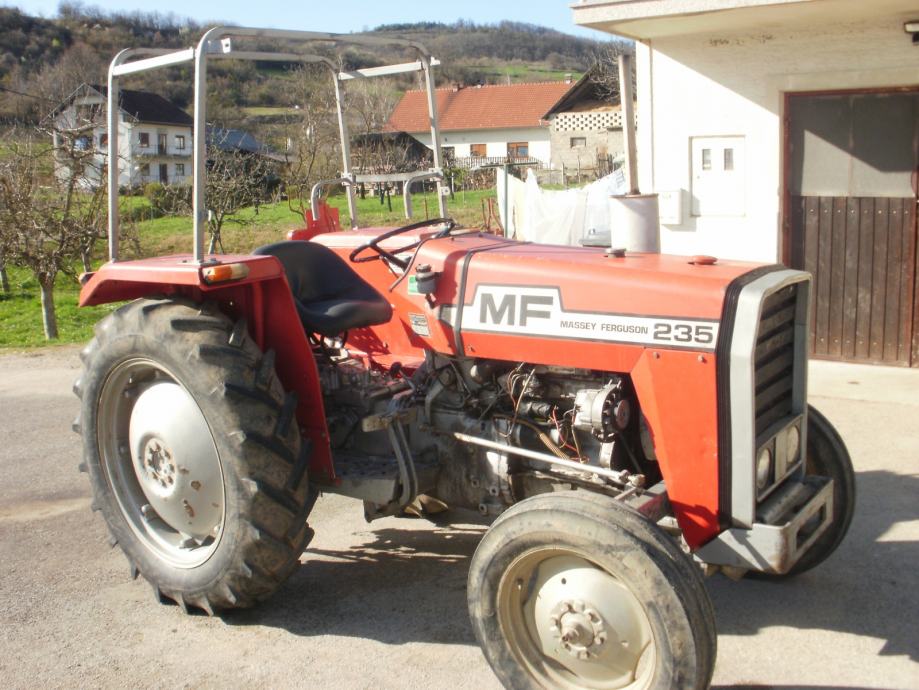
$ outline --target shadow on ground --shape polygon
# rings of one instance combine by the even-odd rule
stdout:
[[[467,619],[465,589],[470,557],[483,533],[484,527],[431,525],[430,529],[408,530],[369,527],[365,543],[343,551],[308,549],[305,565],[276,595],[256,609],[226,615],[227,624],[280,627],[300,636],[333,635],[366,637],[393,645],[414,641],[441,643],[475,644]],[[915,626],[916,593],[919,589],[919,541],[895,541],[895,535],[884,538],[894,524],[919,519],[919,476],[903,476],[879,470],[857,474],[857,508],[848,537],[836,554],[812,571],[784,582],[730,581],[718,575],[707,583],[716,608],[719,633],[731,635],[752,635],[770,626],[829,630],[884,640],[882,654],[901,654],[919,660],[919,626]],[[776,686],[750,685],[731,688],[770,688]]]
[[[752,635],[769,626],[829,630],[883,640],[882,655],[907,655],[913,660],[919,660],[919,627],[915,623],[919,605],[919,541],[897,541],[896,531],[890,529],[899,523],[919,520],[919,476],[906,476],[883,471],[858,472],[856,511],[847,537],[835,554],[812,571],[782,582],[767,582],[747,579],[734,583],[720,576],[709,580],[708,587],[716,608],[719,633],[734,635]]]
[[[224,619],[229,624],[279,627],[298,635],[340,635],[374,639],[390,645],[413,641],[456,644],[476,644],[467,620],[466,581],[470,559],[486,528],[468,525],[458,526],[430,524],[428,529],[369,528],[364,544],[344,550],[307,549],[304,566],[270,599],[256,608],[227,614]]]

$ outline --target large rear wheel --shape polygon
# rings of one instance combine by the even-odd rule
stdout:
[[[612,500],[578,491],[545,494],[523,501],[504,513],[485,535],[473,558],[468,581],[469,608],[474,631],[485,655],[499,679],[509,688],[611,688],[650,689],[707,687],[714,666],[716,641],[711,605],[692,562],[654,524]]]
[[[82,401],[79,429],[83,436],[84,461],[80,467],[89,473],[93,492],[93,507],[104,515],[113,545],[118,544],[127,556],[133,576],[142,575],[151,583],[158,598],[207,611],[248,606],[270,595],[294,568],[311,534],[305,520],[316,498],[307,485],[308,444],[302,442],[294,416],[297,399],[283,391],[274,370],[272,353],[262,354],[249,337],[244,322],[233,323],[213,305],[202,306],[179,300],[140,300],[120,308],[98,325],[95,338],[82,352],[85,369],[74,390]]]

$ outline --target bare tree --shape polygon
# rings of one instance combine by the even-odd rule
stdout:
[[[209,254],[218,249],[223,252],[222,232],[226,222],[242,225],[253,221],[235,216],[242,208],[258,205],[268,199],[273,169],[265,152],[253,152],[234,147],[224,133],[219,140],[208,146],[208,164],[206,190],[206,202],[208,210],[208,223],[210,235]]]
[[[0,161],[0,253],[9,263],[29,270],[40,286],[44,331],[47,339],[55,339],[58,335],[53,290],[59,274],[73,275],[76,262],[85,244],[87,233],[100,234],[104,223],[104,185],[84,188],[79,185],[80,176],[73,174],[60,179],[54,175],[54,149],[30,136],[12,139],[7,152]]]
[[[356,123],[356,145],[352,147],[352,164],[356,170],[385,173],[406,171],[412,166],[412,148],[406,140],[393,133],[386,132],[386,125],[398,101],[399,95],[388,82],[377,79],[365,79],[348,86],[347,112],[352,122]]]
[[[66,50],[56,62],[47,63],[37,70],[30,64],[15,65],[9,76],[9,82],[12,93],[4,93],[4,100],[9,100],[1,110],[21,121],[39,122],[54,105],[61,103],[83,83],[104,84],[108,66],[94,49],[83,43],[77,43]]]
[[[336,177],[341,166],[340,142],[334,91],[328,71],[324,66],[307,65],[296,72],[290,95],[294,108],[286,123],[287,159],[285,181],[290,209],[305,216],[312,186],[319,180]]]
[[[0,255],[0,289],[4,294],[8,294],[11,290],[5,260],[1,253]]]
[[[594,53],[590,70],[591,80],[597,87],[597,95],[601,100],[611,102],[619,102],[620,96],[618,58],[623,54],[634,54],[634,47],[632,43],[612,41],[604,44]],[[633,73],[633,87],[635,77]]]
[[[69,210],[72,206],[99,194],[104,186],[107,167],[107,153],[97,148],[94,139],[94,129],[102,116],[101,109],[94,108],[84,114],[75,114],[76,120],[68,123],[43,121],[37,130],[39,136],[52,142],[50,151],[58,190],[64,194],[65,208]],[[100,224],[92,224],[76,231],[80,233],[79,242],[79,255],[84,271],[92,271],[92,255],[99,240],[105,238],[105,228]]]

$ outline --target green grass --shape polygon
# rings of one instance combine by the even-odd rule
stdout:
[[[0,293],[0,348],[30,348],[49,344],[43,335],[39,286],[28,271],[9,266],[11,294]],[[258,246],[285,238],[287,231],[305,226],[301,216],[291,210],[286,201],[243,210],[237,216],[251,222],[241,225],[228,221],[223,230],[225,249],[230,252],[248,252]],[[82,308],[77,307],[80,287],[75,280],[63,274],[58,277],[55,294],[59,339],[53,343],[76,343],[91,339],[93,325],[119,305]],[[167,216],[136,223],[142,255],[149,256],[191,252],[192,218],[185,216],[173,217]],[[364,199],[357,199],[358,215],[361,226],[396,226],[408,223],[404,217],[402,196],[392,196],[392,212],[386,203],[381,205],[378,198],[369,196]],[[457,192],[454,200],[448,199],[448,214],[467,227],[482,226],[482,201],[494,195],[494,190]],[[436,217],[438,213],[436,193],[413,194],[414,221],[425,218],[425,201],[429,217]],[[149,207],[149,202],[143,197],[124,197],[121,202],[122,211],[135,213]],[[346,196],[340,195],[330,198],[329,203],[340,210],[342,226],[346,229],[350,225]],[[99,245],[100,257],[106,247]]]
[[[8,295],[0,292],[0,348],[28,348],[49,344],[44,338],[42,320],[39,286],[29,272],[15,267],[8,267],[11,291]],[[68,343],[88,341],[91,337],[93,325],[106,314],[112,311],[118,305],[107,305],[83,308],[78,308],[79,286],[72,278],[61,274],[56,282],[55,299],[59,339],[52,343]]]
[[[571,75],[574,81],[580,79],[583,73],[571,70],[564,70],[554,69],[546,65],[535,65],[531,63],[510,63],[498,65],[486,63],[482,64],[470,63],[466,66],[480,70],[487,75],[490,81],[497,84],[503,84],[508,77],[513,83],[527,82],[564,81],[567,75]]]

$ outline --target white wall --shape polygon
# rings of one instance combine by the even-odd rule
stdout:
[[[771,262],[782,259],[781,235],[783,143],[782,120],[785,92],[919,85],[919,52],[903,29],[904,15],[888,15],[856,23],[832,24],[832,13],[819,23],[661,38],[637,45],[640,180],[642,191],[680,191],[682,198],[682,222],[662,227],[662,251],[684,254],[706,253],[722,257]],[[725,186],[725,194],[743,195],[742,204],[727,204],[735,215],[692,215],[691,149],[694,137],[741,137],[745,161],[741,176]]]
[[[455,155],[459,157],[471,156],[470,149],[471,144],[486,144],[486,155],[490,157],[502,157],[507,155],[507,143],[512,142],[527,142],[529,146],[529,155],[540,160],[547,166],[550,162],[550,135],[548,127],[487,129],[479,130],[441,131],[441,144],[445,147],[454,147]],[[411,135],[429,148],[431,145],[431,134],[427,133],[414,133]]]
[[[133,185],[160,181],[159,166],[164,163],[167,167],[167,178],[169,183],[190,183],[192,174],[192,129],[188,126],[164,125],[138,122],[129,125],[127,133],[122,128],[120,136],[127,136],[126,141],[119,141],[120,149],[129,151],[129,157],[121,163],[124,169],[122,177],[129,173]],[[166,143],[165,156],[158,153],[158,137],[161,133],[166,135]],[[145,148],[140,145],[140,136],[143,132],[148,135],[149,146]],[[176,136],[185,137],[184,148],[179,149]],[[179,176],[176,172],[176,165],[184,165],[184,174]],[[149,174],[143,175],[143,165],[149,165]]]

